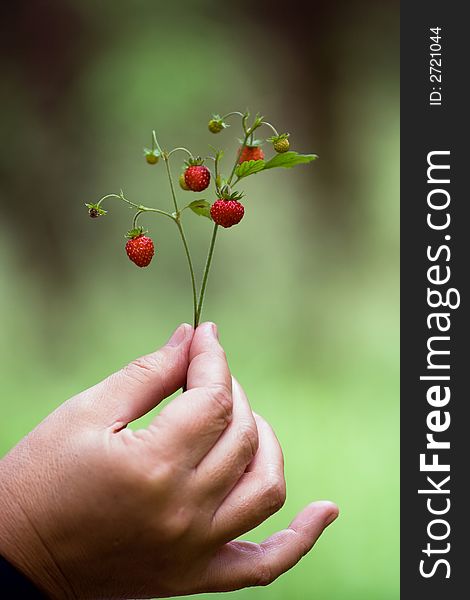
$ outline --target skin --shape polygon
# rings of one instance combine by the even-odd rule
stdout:
[[[244,391],[231,375],[214,323],[204,323],[194,332],[190,325],[181,325],[162,349],[136,360],[102,382],[65,402],[0,461],[0,552],[52,599],[109,599],[165,597],[206,592],[228,591],[250,586],[267,585],[299,561],[339,512],[331,502],[313,502],[297,515],[288,528],[278,532],[260,544],[233,540],[261,523],[284,505],[285,491],[282,450],[271,428],[261,417],[252,413]],[[177,396],[158,414],[148,428],[133,431],[126,426],[186,384],[187,391]]]

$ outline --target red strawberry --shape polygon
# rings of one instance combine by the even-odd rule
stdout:
[[[191,191],[199,192],[205,190],[209,186],[210,180],[210,173],[209,169],[205,166],[201,164],[195,164],[188,166],[184,173],[184,179],[187,186]]]
[[[215,201],[211,207],[210,212],[212,218],[215,223],[225,228],[228,228],[239,223],[244,215],[244,206],[239,201],[232,199],[224,199],[222,198]]]
[[[241,152],[238,161],[240,164],[246,161],[255,160],[259,160],[264,159],[265,155],[261,147],[259,146],[245,146]]]
[[[140,267],[145,267],[149,265],[154,255],[154,244],[151,238],[144,235],[142,229],[133,229],[128,234],[129,239],[127,242],[125,248],[128,256],[130,260]]]

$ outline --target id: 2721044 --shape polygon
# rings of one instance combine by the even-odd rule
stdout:
[[[430,106],[442,106],[442,47],[440,42],[443,37],[440,35],[441,27],[429,28],[429,38],[430,42],[429,49],[429,78],[432,88],[429,97],[429,102]]]

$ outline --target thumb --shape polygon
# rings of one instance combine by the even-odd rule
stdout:
[[[165,345],[157,351],[136,359],[120,370],[80,395],[85,395],[92,411],[97,416],[100,423],[104,421],[109,425],[125,427],[128,423],[143,416],[163,400],[185,384],[189,361],[189,351],[194,331],[191,325],[184,323],[178,327]]]

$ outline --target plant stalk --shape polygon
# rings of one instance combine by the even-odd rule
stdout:
[[[180,214],[177,201],[169,164],[168,158],[164,153],[163,156],[169,180],[172,198],[175,209],[175,221],[184,247],[189,269],[192,288],[193,302],[193,321],[194,327],[197,327],[198,321],[198,315],[197,292],[194,270],[191,256],[184,230],[180,220]]]
[[[215,223],[213,230],[211,241],[206,261],[198,304],[196,313],[195,326],[199,324],[201,317],[205,293],[215,245],[219,226]],[[247,130],[245,124],[246,116],[243,114],[243,123],[245,134],[243,142],[239,149],[231,174],[227,182],[228,185],[230,185],[236,170],[241,153],[246,145],[249,137],[252,133],[251,127]]]
[[[210,269],[217,235],[219,225],[214,224],[213,232],[207,257],[204,272],[196,315],[195,324],[196,328],[199,324],[202,312],[204,298]]]

